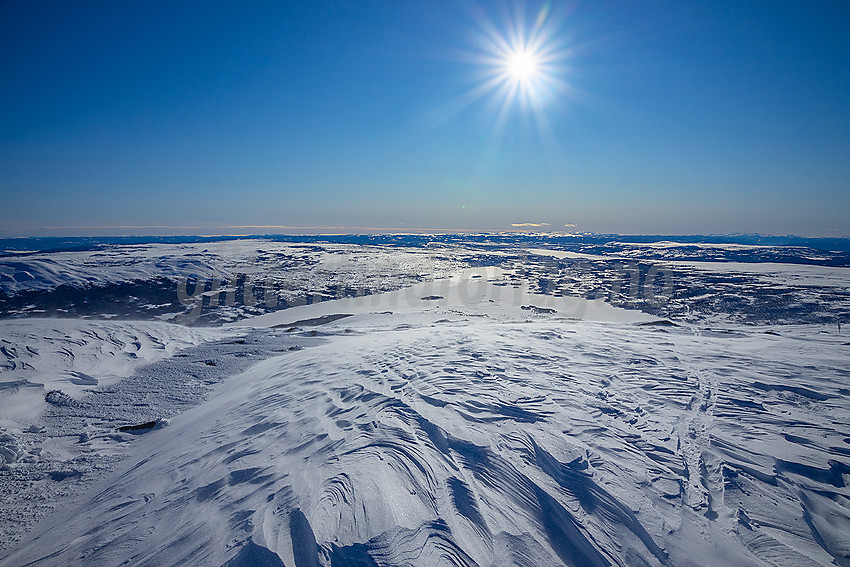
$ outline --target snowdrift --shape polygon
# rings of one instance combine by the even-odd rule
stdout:
[[[656,318],[599,303],[537,295],[501,285],[491,271],[471,279],[428,284],[374,297],[320,303],[265,315],[222,330],[231,335],[167,360],[169,372],[211,372],[220,378],[199,404],[171,417],[167,425],[127,440],[126,458],[41,523],[1,560],[3,565],[359,565],[850,565],[850,436],[850,355],[846,338],[813,325],[769,327],[649,324]],[[152,380],[150,372],[137,373],[120,383]],[[105,437],[89,450],[107,453]],[[53,415],[77,415],[60,406]],[[156,383],[167,397],[169,380]]]

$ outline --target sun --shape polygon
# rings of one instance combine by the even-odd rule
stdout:
[[[552,2],[546,2],[535,12],[530,11],[525,2],[516,2],[491,9],[487,6],[471,6],[472,23],[469,48],[456,53],[461,62],[474,64],[469,78],[470,88],[429,113],[427,119],[435,124],[441,124],[481,101],[487,119],[492,118],[492,132],[487,138],[488,155],[494,155],[506,132],[515,126],[524,128],[530,122],[534,123],[547,152],[558,146],[548,115],[561,113],[573,96],[574,89],[567,79],[571,76],[571,62],[574,52],[571,28],[566,25],[568,13],[563,7],[552,8]]]
[[[495,19],[485,10],[476,13],[474,43],[476,52],[469,58],[479,64],[479,80],[469,95],[469,100],[490,95],[498,108],[496,115],[506,117],[511,107],[532,111],[538,123],[545,122],[544,107],[554,107],[569,94],[570,88],[566,81],[568,60],[571,56],[567,30],[564,24],[566,16],[562,10],[551,11],[550,3],[546,3],[535,13],[528,13],[523,4],[517,3],[514,11],[502,11],[500,19]]]
[[[506,61],[509,74],[515,79],[520,81],[533,78],[537,73],[539,64],[534,54],[524,51],[519,51],[511,55]]]

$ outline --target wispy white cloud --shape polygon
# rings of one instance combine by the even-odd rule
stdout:
[[[528,222],[524,223],[512,223],[510,226],[520,228],[539,228],[549,226],[549,223],[544,222],[540,223],[535,223]]]
[[[578,225],[572,223],[568,223],[568,224],[563,225],[568,228],[574,228]]]

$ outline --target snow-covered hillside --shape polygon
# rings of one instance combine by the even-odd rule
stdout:
[[[834,326],[677,323],[610,305],[511,287],[500,270],[481,270],[388,293],[306,305],[245,320],[113,384],[50,406],[42,418],[50,432],[21,433],[21,445],[58,473],[33,482],[57,486],[87,475],[74,492],[56,494],[55,510],[4,554],[3,565],[463,565],[850,565],[850,343]],[[74,476],[72,463],[82,455],[93,462],[100,456],[124,459]],[[26,511],[37,507],[10,494],[15,484],[5,484],[5,504]],[[156,417],[168,417],[145,429],[117,430]],[[3,472],[8,480],[27,463],[13,463]],[[49,330],[51,321],[28,321]]]
[[[90,249],[0,255],[0,317],[43,316],[165,320],[188,324],[218,324],[286,307],[352,295],[393,290],[426,279],[445,277],[459,272],[460,262],[446,255],[426,248],[387,249],[343,243],[293,243],[254,239],[215,242],[163,244],[157,243],[106,246]]]

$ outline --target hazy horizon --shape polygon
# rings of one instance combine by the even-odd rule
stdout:
[[[98,238],[135,237],[142,238],[195,237],[199,238],[285,236],[385,235],[396,234],[404,235],[479,234],[537,234],[559,236],[583,235],[647,237],[737,237],[758,236],[772,238],[788,237],[806,239],[850,239],[850,234],[837,234],[833,231],[819,234],[752,232],[624,232],[580,230],[576,228],[540,227],[476,228],[374,227],[330,226],[292,226],[242,225],[238,226],[132,226],[72,227],[39,227],[16,232],[0,230],[0,239],[59,238]]]
[[[77,238],[143,238],[194,237],[203,238],[230,237],[319,236],[398,235],[493,234],[536,234],[557,236],[606,235],[629,237],[693,237],[728,238],[756,236],[771,238],[832,239],[850,240],[850,234],[810,234],[751,232],[631,232],[596,231],[551,227],[513,227],[501,229],[399,227],[297,226],[244,225],[240,226],[205,226],[167,227],[163,226],[41,227],[16,233],[0,230],[0,239]]]

